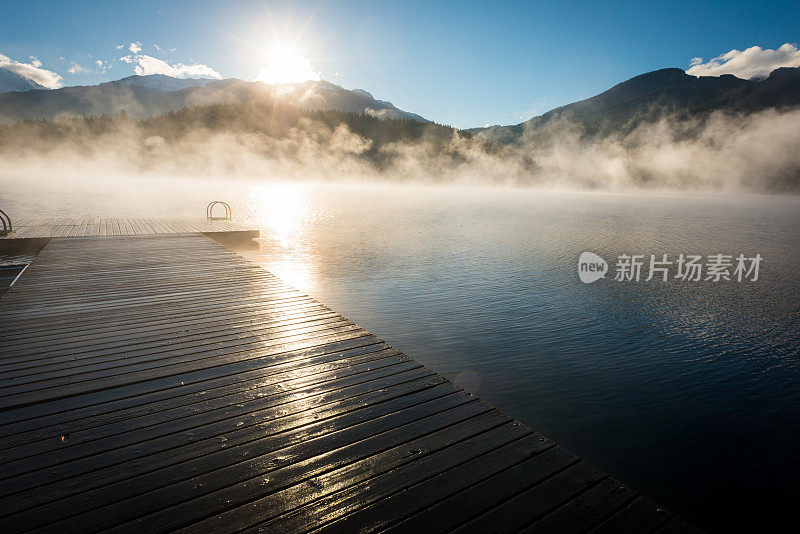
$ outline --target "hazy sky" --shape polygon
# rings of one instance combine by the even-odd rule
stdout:
[[[3,2],[0,24],[0,62],[21,62],[56,74],[64,85],[87,85],[131,75],[137,66],[151,73],[163,69],[182,75],[214,73],[226,78],[256,79],[270,60],[269,56],[276,47],[294,47],[294,54],[308,58],[313,73],[347,88],[363,88],[379,98],[434,120],[459,127],[516,123],[560,105],[591,96],[634,75],[664,67],[690,68],[693,58],[713,75],[717,64],[707,62],[725,53],[757,46],[769,50],[800,41],[800,1],[733,4],[729,2],[610,3],[600,2],[376,2],[266,2],[262,0],[230,2],[85,1],[79,2]],[[783,48],[782,61],[799,59],[796,48]],[[756,54],[735,59],[741,63],[765,56]]]

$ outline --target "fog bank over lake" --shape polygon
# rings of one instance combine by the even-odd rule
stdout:
[[[95,179],[124,188],[140,176],[254,180],[426,184],[469,186],[533,187],[572,190],[717,192],[740,193],[800,193],[800,109],[767,109],[750,113],[718,111],[701,115],[665,114],[654,118],[635,115],[617,129],[591,135],[586,124],[576,123],[566,116],[537,127],[525,126],[513,142],[499,142],[486,132],[474,133],[432,123],[388,119],[330,110],[314,111],[275,104],[219,104],[191,108],[135,121],[125,115],[94,117],[59,116],[50,121],[32,121],[0,126],[0,157],[6,165],[6,172],[20,176]]]

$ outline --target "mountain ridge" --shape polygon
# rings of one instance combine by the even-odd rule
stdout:
[[[190,87],[201,87],[214,80],[213,78],[177,78],[162,74],[154,74],[150,75],[133,75],[114,81],[104,82],[98,85],[114,84],[144,87],[161,91],[168,92],[184,89]]]
[[[639,75],[622,82],[595,96],[556,108],[518,124],[467,129],[493,141],[505,144],[518,142],[525,132],[536,133],[563,119],[582,128],[584,135],[591,137],[629,131],[642,122],[652,122],[667,116],[686,118],[696,117],[715,111],[745,112],[750,113],[772,107],[780,109],[800,105],[800,68],[782,67],[771,72],[769,76],[756,80],[746,80],[727,74],[717,77],[694,77],[677,68],[660,69]]]
[[[95,116],[114,115],[123,111],[133,118],[145,118],[187,107],[220,103],[279,102],[313,110],[333,110],[362,113],[381,118],[395,118],[429,122],[425,118],[398,108],[389,102],[376,99],[364,90],[350,90],[326,81],[309,81],[300,83],[274,85],[261,82],[248,82],[234,78],[221,80],[201,79],[180,79],[162,75],[129,77],[96,85],[72,86],[45,91],[10,92],[0,94],[0,122],[9,123],[29,119],[51,119],[60,115]]]
[[[28,119],[51,119],[62,114],[90,116],[113,115],[123,111],[133,118],[145,118],[191,106],[251,102],[278,102],[312,110],[332,110],[361,113],[383,119],[391,118],[430,122],[425,117],[398,108],[390,102],[377,99],[364,89],[346,89],[325,80],[275,85],[236,79],[176,78],[160,74],[142,76],[136,75],[95,85],[65,87],[60,89],[47,89],[8,70],[0,68],[0,73],[20,88],[44,89],[0,93],[0,122],[8,123]],[[592,97],[556,108],[518,124],[466,129],[461,131],[479,135],[495,143],[513,144],[521,141],[525,135],[541,136],[548,126],[563,120],[578,127],[586,138],[628,132],[643,122],[654,122],[664,117],[697,118],[719,110],[750,113],[768,108],[782,109],[800,105],[800,68],[780,67],[761,79],[745,80],[728,74],[717,77],[695,77],[678,68],[665,68],[634,76]]]

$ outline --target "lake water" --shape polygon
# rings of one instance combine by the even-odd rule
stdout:
[[[205,203],[218,198],[232,203],[235,221],[261,226],[260,249],[246,255],[402,350],[700,526],[715,531],[792,519],[800,474],[797,450],[800,440],[800,198],[751,196],[581,193],[398,186],[265,184],[173,181],[121,189],[106,184],[66,188],[7,177],[0,181],[0,208],[12,214],[120,216],[204,216]],[[611,262],[621,254],[669,254],[762,255],[758,282],[617,282],[608,278],[586,286],[577,277],[577,259],[582,251],[593,251]]]

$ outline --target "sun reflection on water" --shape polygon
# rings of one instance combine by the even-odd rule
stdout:
[[[313,274],[310,262],[306,261],[304,257],[298,254],[293,256],[289,259],[283,259],[279,261],[270,261],[266,258],[265,265],[273,274],[291,286],[306,293],[315,287]]]
[[[298,184],[284,183],[259,184],[248,192],[248,222],[261,228],[260,251],[255,260],[288,284],[304,292],[310,292],[315,286],[315,268],[306,239],[307,223],[315,214],[314,205],[310,197],[308,188]]]
[[[248,204],[252,206],[253,223],[268,229],[270,238],[277,241],[284,247],[291,247],[297,245],[304,229],[303,223],[309,214],[310,206],[307,195],[307,191],[296,184],[263,184],[256,187],[249,193],[250,197]]]

